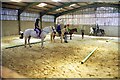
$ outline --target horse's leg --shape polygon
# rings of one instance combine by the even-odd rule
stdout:
[[[103,36],[105,36],[105,31],[103,31]]]
[[[64,37],[64,42],[67,43],[67,34],[65,34]]]
[[[44,38],[41,38],[41,48],[45,48],[43,46]]]
[[[55,43],[55,38],[54,40],[55,36],[55,33],[51,33],[51,42],[53,42],[53,39]]]
[[[63,34],[61,32],[61,44],[63,41]]]
[[[25,37],[25,45],[24,45],[26,48],[27,41],[27,37]]]
[[[52,43],[53,38],[53,34],[52,32],[50,36],[51,41]]]
[[[29,47],[33,47],[30,45],[30,41],[31,35],[30,37],[29,35],[28,40]]]
[[[54,43],[55,41],[55,35],[54,33],[53,37]]]
[[[72,40],[72,34],[70,34],[70,40]]]

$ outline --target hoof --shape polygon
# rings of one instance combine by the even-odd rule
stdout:
[[[63,42],[67,43],[69,42],[65,41]]]
[[[24,46],[25,48],[27,47],[25,46]]]

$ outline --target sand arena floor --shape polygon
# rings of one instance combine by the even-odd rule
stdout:
[[[118,57],[120,57],[118,54],[118,45],[120,45],[118,38],[114,37],[101,37],[87,36],[86,34],[84,39],[81,39],[81,35],[74,35],[73,38],[73,40],[68,40],[69,43],[60,43],[60,39],[58,38],[57,38],[55,43],[51,43],[48,35],[44,44],[45,48],[43,49],[40,48],[40,43],[36,44],[32,44],[32,46],[31,48],[27,46],[27,48],[26,48],[23,46],[6,49],[5,48],[5,47],[12,46],[18,44],[23,44],[24,42],[24,40],[20,40],[18,35],[16,38],[15,36],[9,37],[4,37],[2,40],[2,65],[7,68],[15,72],[20,75],[24,76],[28,78],[115,78],[120,77],[120,75],[118,75],[118,67],[120,62],[118,59]],[[99,47],[97,49],[89,59],[83,64],[81,64],[81,62],[95,47]],[[36,42],[40,40],[36,39],[33,39],[31,40],[35,40],[31,42]],[[3,68],[3,72],[4,74],[5,72],[5,70]],[[6,76],[7,74],[8,75],[10,74],[6,72]],[[5,75],[3,74],[3,78]],[[10,76],[7,76],[7,77],[11,77]]]

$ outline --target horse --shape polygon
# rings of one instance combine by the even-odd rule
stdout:
[[[70,36],[70,40],[72,40],[72,34],[75,32],[77,32],[77,28],[72,28],[74,29],[70,29],[68,33]]]
[[[102,37],[103,35],[104,37],[105,33],[104,29],[99,29],[99,30],[101,34]]]
[[[104,29],[100,29],[96,30],[96,28],[93,28],[93,32],[92,30],[93,35],[99,36],[97,35],[104,36],[105,34],[105,33]]]
[[[59,36],[61,40],[61,44],[63,42],[63,38],[64,32],[62,30],[59,32],[58,33],[53,25],[52,30],[52,32],[50,36],[51,40],[52,43],[53,39],[55,43],[55,36]]]
[[[88,35],[93,35],[94,33],[94,28],[90,27],[90,34]]]
[[[47,27],[46,27],[41,30],[41,33],[39,38],[38,35],[34,29],[27,29],[22,33],[20,38],[23,39],[24,36],[25,40],[25,48],[27,44],[27,40],[28,38],[28,43],[29,47],[33,47],[30,45],[30,41],[31,37],[36,38],[42,39],[41,40],[41,48],[43,48],[43,43],[45,38],[47,34],[52,32],[52,30],[51,26]]]

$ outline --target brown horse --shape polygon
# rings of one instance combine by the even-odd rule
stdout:
[[[70,40],[72,40],[72,34],[75,32],[77,32],[77,28],[72,28],[74,29],[70,29],[68,33],[70,36]]]

